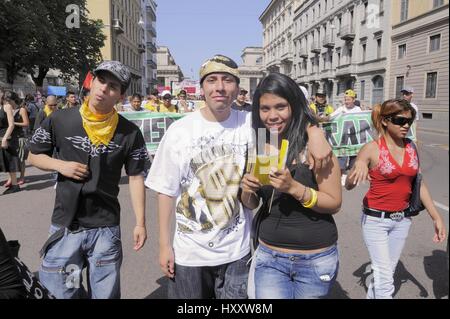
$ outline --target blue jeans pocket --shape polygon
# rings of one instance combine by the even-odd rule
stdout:
[[[105,227],[104,230],[106,234],[110,237],[112,241],[117,243],[121,243],[121,234],[120,227],[118,226],[114,226],[112,227]]]
[[[319,256],[313,261],[315,273],[320,281],[325,282],[333,282],[336,277],[338,269],[339,262],[338,257],[338,253],[336,248],[332,248],[332,252],[328,253],[328,254],[323,256]]]

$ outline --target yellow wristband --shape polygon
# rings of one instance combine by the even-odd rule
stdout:
[[[317,191],[311,188],[310,187],[311,195],[311,200],[306,203],[302,205],[306,208],[310,208],[314,207],[317,203],[318,198]]]
[[[305,202],[301,202],[301,203],[303,206],[307,206],[311,204],[313,200],[313,194],[312,189],[308,187],[310,194],[310,198],[309,200]]]

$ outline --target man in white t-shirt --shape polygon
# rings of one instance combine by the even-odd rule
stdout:
[[[160,265],[164,273],[171,279],[168,286],[168,297],[180,299],[205,298],[223,299],[227,298],[240,299],[247,298],[248,261],[250,257],[250,229],[251,211],[243,207],[238,198],[238,194],[241,178],[245,170],[247,149],[251,139],[251,120],[250,113],[232,110],[231,105],[239,91],[238,67],[234,61],[222,55],[217,55],[203,63],[200,70],[201,88],[206,100],[206,107],[190,114],[172,124],[164,136],[159,146],[145,184],[158,193],[160,233]],[[174,208],[176,223],[173,245],[171,239],[172,219]]]
[[[353,113],[357,113],[362,111],[360,107],[355,105],[356,96],[356,92],[351,89],[347,89],[344,94],[344,105],[336,109],[330,116],[331,119],[341,114]],[[353,166],[357,156],[339,156],[338,159],[341,171],[342,177],[342,185],[344,186],[347,175],[345,174],[347,170],[350,170]]]
[[[248,262],[250,255],[250,226],[252,218],[252,212],[243,206],[239,200],[240,183],[246,169],[247,153],[253,146],[253,131],[251,125],[251,113],[232,110],[231,105],[239,91],[238,65],[232,60],[220,54],[204,62],[200,70],[200,83],[206,106],[198,111],[191,113],[173,123],[164,135],[157,151],[145,184],[158,193],[159,237],[160,254],[159,258],[160,266],[164,274],[171,279],[168,284],[168,297],[180,299],[208,298],[225,299],[247,299]],[[322,148],[326,142],[323,132],[317,127],[318,135],[308,128],[312,148],[318,144]],[[171,234],[173,214],[176,220],[175,234],[172,241]],[[316,156],[321,160],[327,156]]]

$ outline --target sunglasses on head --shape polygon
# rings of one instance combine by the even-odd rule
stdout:
[[[392,117],[388,118],[388,120],[395,125],[403,126],[406,124],[408,124],[408,126],[411,126],[414,121],[414,118],[402,117]]]

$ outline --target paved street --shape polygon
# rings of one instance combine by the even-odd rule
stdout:
[[[0,197],[0,224],[8,240],[19,239],[21,246],[19,257],[34,271],[38,270],[39,263],[38,251],[46,238],[54,199],[53,181],[50,174],[33,168],[27,168],[28,181],[22,192]],[[431,220],[425,211],[415,218],[395,278],[396,298],[412,299],[417,298],[448,298],[448,269],[446,263],[445,244],[436,244],[432,243],[433,230]],[[130,203],[127,177],[123,177],[121,181],[120,203],[122,208],[122,236],[124,252],[124,260],[122,270],[122,298],[165,298],[165,280],[161,275],[158,264],[158,239],[155,194],[147,189],[147,221],[149,238],[143,250],[137,253],[132,250],[132,232],[134,224],[134,216]],[[332,293],[332,298],[365,298],[365,288],[360,284],[368,276],[364,273],[369,261],[368,254],[363,241],[359,224],[361,202],[368,185],[363,185],[351,192],[344,191],[342,211],[335,216],[339,232],[340,266],[337,284]],[[448,230],[449,180],[449,168],[448,135],[418,131],[422,170],[435,202],[440,206],[439,211],[443,214]],[[0,181],[4,181],[7,175],[1,174]]]

